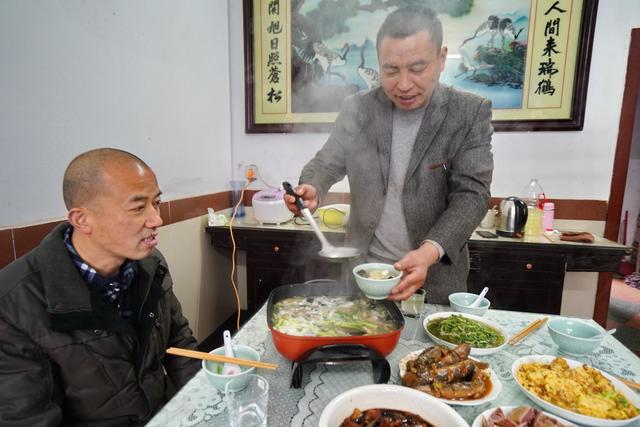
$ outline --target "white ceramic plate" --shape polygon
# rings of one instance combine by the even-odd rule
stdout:
[[[423,324],[423,328],[430,339],[436,343],[453,349],[458,344],[451,343],[436,337],[428,331],[427,326],[430,321],[441,318],[445,318],[454,315],[460,316],[477,321],[478,322],[486,325],[500,332],[504,337],[504,343],[500,346],[488,348],[479,348],[471,347],[470,355],[479,356],[492,354],[501,351],[507,344],[509,338],[505,330],[497,324],[482,317],[477,316],[464,313],[454,312],[438,312],[425,317]]]
[[[468,400],[452,400],[439,398],[437,399],[450,405],[467,406],[474,406],[483,404],[492,401],[498,396],[502,389],[502,385],[493,369],[488,367],[492,388],[488,395],[478,399]],[[408,354],[399,361],[400,378],[405,375],[407,362],[416,358],[423,350],[418,350]],[[477,361],[479,360],[472,358],[470,358]]]
[[[472,427],[483,427],[483,417],[489,418],[498,407],[488,409],[477,416],[471,426]],[[553,419],[561,423],[566,427],[577,427],[576,425],[568,421],[547,412],[543,411],[544,414]],[[515,406],[501,406],[504,413],[507,414],[511,411],[517,407]]]
[[[467,423],[454,409],[430,395],[404,386],[388,384],[375,384],[353,388],[338,395],[329,402],[322,412],[319,421],[319,427],[332,427],[339,426],[345,418],[351,415],[355,408],[362,410],[377,408],[386,408],[407,411],[420,416],[429,422],[437,426],[458,427],[468,427]]]
[[[611,427],[622,426],[640,420],[640,415],[630,419],[624,420],[609,420],[582,415],[568,410],[555,405],[542,399],[525,388],[517,379],[517,373],[521,365],[529,363],[539,363],[550,364],[557,356],[545,355],[547,356],[527,356],[517,359],[512,365],[512,374],[516,382],[520,388],[530,399],[543,408],[566,419],[573,421],[581,425],[585,425],[599,427]],[[616,390],[621,393],[636,407],[640,407],[640,397],[626,385],[614,377],[604,372],[594,368],[611,381]],[[575,368],[583,365],[583,363],[565,358],[570,368]]]

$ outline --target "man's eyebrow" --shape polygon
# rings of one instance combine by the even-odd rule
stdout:
[[[129,200],[132,202],[144,201],[148,199],[148,197],[144,195],[135,195]],[[160,191],[152,198],[155,199],[156,199],[160,197],[162,193],[162,191]]]
[[[418,66],[422,65],[426,65],[432,61],[423,60],[425,59],[420,59],[410,64],[410,67]]]

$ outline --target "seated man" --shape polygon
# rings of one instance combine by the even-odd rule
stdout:
[[[166,262],[156,247],[158,227],[163,223],[159,213],[160,193],[155,174],[142,160],[131,154],[117,149],[102,148],[83,153],[71,161],[64,175],[63,194],[68,213],[66,222],[58,226],[34,249],[0,271],[0,426],[49,426],[81,424],[107,426],[144,424],[157,412],[169,397],[168,390],[182,387],[199,369],[198,361],[164,354],[167,347],[196,348],[196,342],[172,290],[172,282]]]

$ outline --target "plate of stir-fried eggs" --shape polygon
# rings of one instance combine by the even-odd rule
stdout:
[[[525,356],[515,361],[512,366],[512,373],[518,385],[531,400],[550,412],[582,425],[601,427],[611,427],[627,425],[640,419],[640,397],[627,386],[613,376],[581,362],[554,356]]]

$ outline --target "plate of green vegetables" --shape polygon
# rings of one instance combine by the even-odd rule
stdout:
[[[500,351],[507,343],[508,337],[505,331],[497,324],[482,317],[463,313],[445,312],[441,312],[427,316],[424,320],[423,325],[426,332],[430,339],[436,343],[442,345],[452,348],[459,344],[466,343],[471,346],[470,354],[476,356],[488,355]]]

